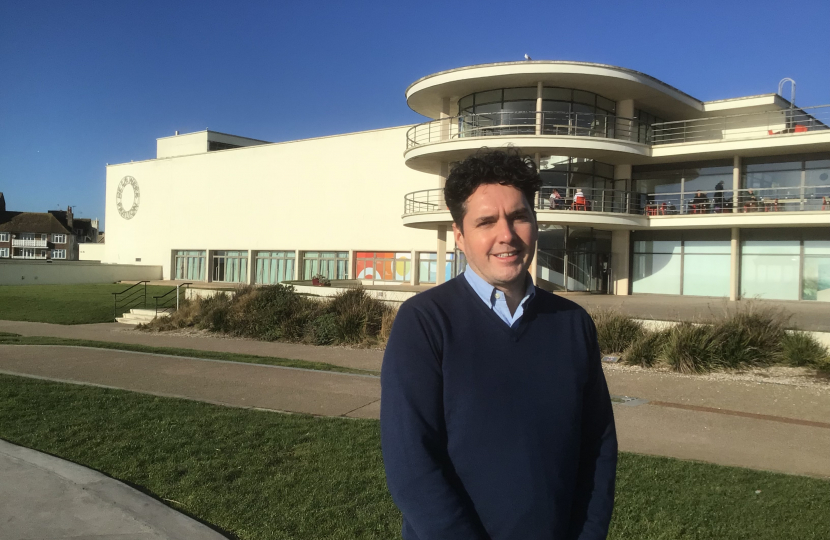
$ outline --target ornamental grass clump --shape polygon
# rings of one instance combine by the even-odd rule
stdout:
[[[632,343],[622,354],[622,362],[632,365],[637,365],[641,367],[654,367],[663,355],[663,350],[669,334],[669,330],[663,330],[659,331],[644,331],[643,335]]]
[[[786,335],[785,330],[790,317],[783,309],[772,307],[760,307],[752,303],[736,312],[712,321],[711,325],[720,345],[719,356],[724,367],[736,369],[751,367],[761,367],[780,363],[783,359],[783,341]]]
[[[830,353],[827,348],[817,341],[813,336],[805,332],[795,331],[785,333],[782,343],[783,363],[790,366],[799,367],[809,367],[830,374]]]
[[[714,370],[724,366],[720,352],[722,337],[712,325],[697,325],[687,322],[682,322],[668,330],[661,352],[661,360],[675,371],[682,373],[700,373]]]
[[[639,340],[645,335],[645,331],[641,323],[628,316],[613,310],[598,310],[590,313],[596,327],[598,341],[602,354],[621,353],[626,350],[635,342]]]

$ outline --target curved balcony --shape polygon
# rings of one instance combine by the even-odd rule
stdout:
[[[707,221],[706,225],[718,227],[768,225],[810,225],[830,223],[830,185],[797,188],[766,188],[716,191],[712,192],[644,193],[599,188],[569,188],[546,186],[535,196],[534,205],[540,225],[549,223],[612,228],[684,227],[701,225],[701,220]],[[405,195],[403,221],[405,226],[417,228],[433,228],[438,224],[448,225],[453,221],[444,200],[443,189],[438,188],[413,192]],[[560,197],[550,198],[555,189]],[[578,189],[582,190],[583,198],[576,195]]]
[[[516,111],[499,111],[491,113],[470,114],[439,119],[414,126],[407,131],[407,149],[427,144],[437,143],[460,138],[524,135],[587,137],[598,137],[645,143],[650,143],[650,128],[644,124],[642,131],[637,119],[597,113]]]
[[[498,111],[490,113],[469,114],[438,119],[413,126],[407,132],[407,146],[405,157],[408,166],[423,172],[438,172],[441,163],[456,161],[483,146],[501,146],[512,143],[526,152],[594,158],[610,163],[631,162],[631,156],[648,156],[652,128],[636,119],[598,113],[535,111]]]

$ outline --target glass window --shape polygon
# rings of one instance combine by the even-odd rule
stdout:
[[[572,90],[563,88],[543,88],[543,99],[546,100],[561,101],[568,102],[572,101]]]
[[[181,250],[174,252],[175,266],[175,279],[181,280],[205,281],[206,255],[206,251],[187,251]]]
[[[475,103],[476,107],[479,105],[491,103],[500,103],[502,100],[502,90],[500,89],[498,90],[494,90],[482,92],[475,94]]]
[[[212,259],[212,280],[218,282],[243,283],[247,283],[248,279],[247,273],[248,255],[248,251],[215,251]]]
[[[58,250],[52,250],[52,251],[51,255],[53,259],[66,259],[66,251],[65,249],[62,249]]]
[[[746,298],[754,298],[788,300],[798,300],[799,294],[799,255],[762,254],[742,253],[741,260],[741,297]]]
[[[614,101],[605,98],[601,96],[597,96],[597,107],[608,113],[613,115],[615,113],[615,109],[616,105]]]
[[[0,242],[9,242],[9,233],[5,232],[1,233],[0,234]]]
[[[633,272],[632,293],[669,294],[680,295],[681,254],[677,252],[672,254],[656,253],[634,253],[633,258]]]
[[[830,160],[813,160],[805,162],[805,185],[812,186],[830,186]]]
[[[589,92],[578,90],[573,90],[573,99],[574,103],[578,103],[588,105],[593,108],[596,104],[596,94]]]
[[[437,253],[419,252],[419,283],[436,283],[437,271]],[[447,253],[445,265],[445,281],[453,278],[453,271],[454,253]]]
[[[809,300],[830,302],[830,255],[823,256],[805,256],[804,263],[802,283],[802,300]]]
[[[460,99],[458,103],[459,111],[460,115],[468,109],[473,107],[474,102],[473,95],[471,95]]]
[[[311,280],[314,275],[321,274],[327,278],[341,280],[348,279],[348,252],[303,252],[303,280]]]
[[[357,252],[355,257],[356,263],[356,278],[376,281],[409,282],[411,278],[411,254],[407,252]]]
[[[290,281],[294,279],[295,252],[293,251],[258,251],[256,254],[256,266],[255,283],[260,284],[276,284],[285,281]]]
[[[9,256],[9,248],[0,248],[0,258],[8,258]]]
[[[728,297],[730,292],[731,257],[728,242],[727,244],[726,254],[706,254],[688,253],[689,244],[684,244],[683,271],[683,295]]]
[[[531,100],[534,104],[533,110],[535,110],[535,101],[537,98],[537,89],[534,87],[530,87],[526,88],[512,88],[504,90],[504,101],[506,102],[510,101]]]

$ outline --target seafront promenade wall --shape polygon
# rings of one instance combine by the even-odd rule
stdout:
[[[162,266],[155,265],[104,264],[92,261],[62,261],[0,260],[0,285],[70,284],[115,282],[123,280],[160,280],[162,276]]]

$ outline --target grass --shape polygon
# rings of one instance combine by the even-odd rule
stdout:
[[[67,325],[113,322],[113,298],[111,293],[126,290],[130,285],[118,284],[74,284],[72,285],[40,285],[0,286],[0,320],[11,320],[63,324]],[[148,308],[155,305],[152,296],[167,293],[172,287],[148,286],[147,291]]]
[[[200,350],[166,347],[158,347],[135,344],[86,340],[41,336],[22,336],[18,334],[0,332],[0,345],[54,345],[97,348],[176,356],[188,357],[248,363],[347,373],[377,375],[377,372],[333,365],[327,363],[284,358]]]
[[[221,407],[197,402],[157,397],[127,392],[0,375],[0,438],[69,459],[145,489],[171,505],[246,540],[273,539],[399,539],[400,516],[386,491],[379,441],[378,421],[319,418]],[[618,470],[617,502],[609,538],[613,540],[709,540],[715,538],[766,540],[830,538],[828,481],[623,453]]]

